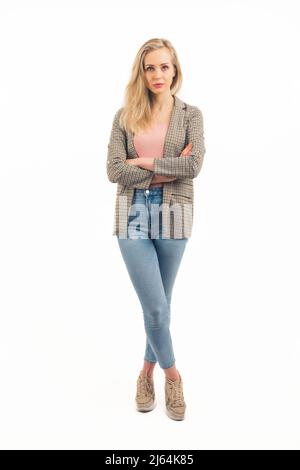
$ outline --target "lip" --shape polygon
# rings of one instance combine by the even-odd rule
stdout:
[[[155,84],[152,86],[159,88],[163,86],[165,84],[161,83],[157,83],[159,84]]]

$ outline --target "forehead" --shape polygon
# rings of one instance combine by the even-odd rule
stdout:
[[[170,55],[169,50],[165,48],[160,49],[148,52],[145,56],[144,61],[145,65],[149,64],[154,65],[160,65],[163,63],[169,63],[170,61]]]

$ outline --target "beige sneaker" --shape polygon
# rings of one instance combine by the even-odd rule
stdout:
[[[183,383],[181,377],[179,373],[179,380],[173,381],[166,378],[165,385],[165,395],[166,409],[166,413],[171,419],[178,420],[183,420],[185,415],[186,405],[184,400],[183,389]]]
[[[136,406],[138,411],[150,411],[154,409],[156,405],[155,399],[155,395],[153,378],[150,378],[140,373],[137,382],[137,388],[135,400],[136,402]]]

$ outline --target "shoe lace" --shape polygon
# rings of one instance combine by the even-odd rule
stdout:
[[[181,383],[175,382],[173,382],[172,385],[171,391],[171,395],[172,405],[176,407],[180,407],[185,405],[183,396],[182,387]]]
[[[138,382],[137,395],[139,396],[143,395],[144,396],[150,396],[152,391],[152,387],[150,381],[145,377],[141,376],[140,378],[139,376]]]

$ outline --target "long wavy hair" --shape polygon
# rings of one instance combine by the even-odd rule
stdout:
[[[168,48],[175,71],[175,75],[172,82],[170,90],[172,95],[175,95],[177,91],[181,88],[182,82],[182,74],[181,69],[175,49],[169,40],[162,38],[154,38],[145,42],[138,51],[132,66],[130,79],[125,90],[124,103],[119,120],[120,124],[127,132],[131,131],[135,133],[146,130],[150,127],[151,114],[153,101],[152,94],[146,85],[144,66],[144,59],[146,54],[151,51],[159,49],[164,47]]]

